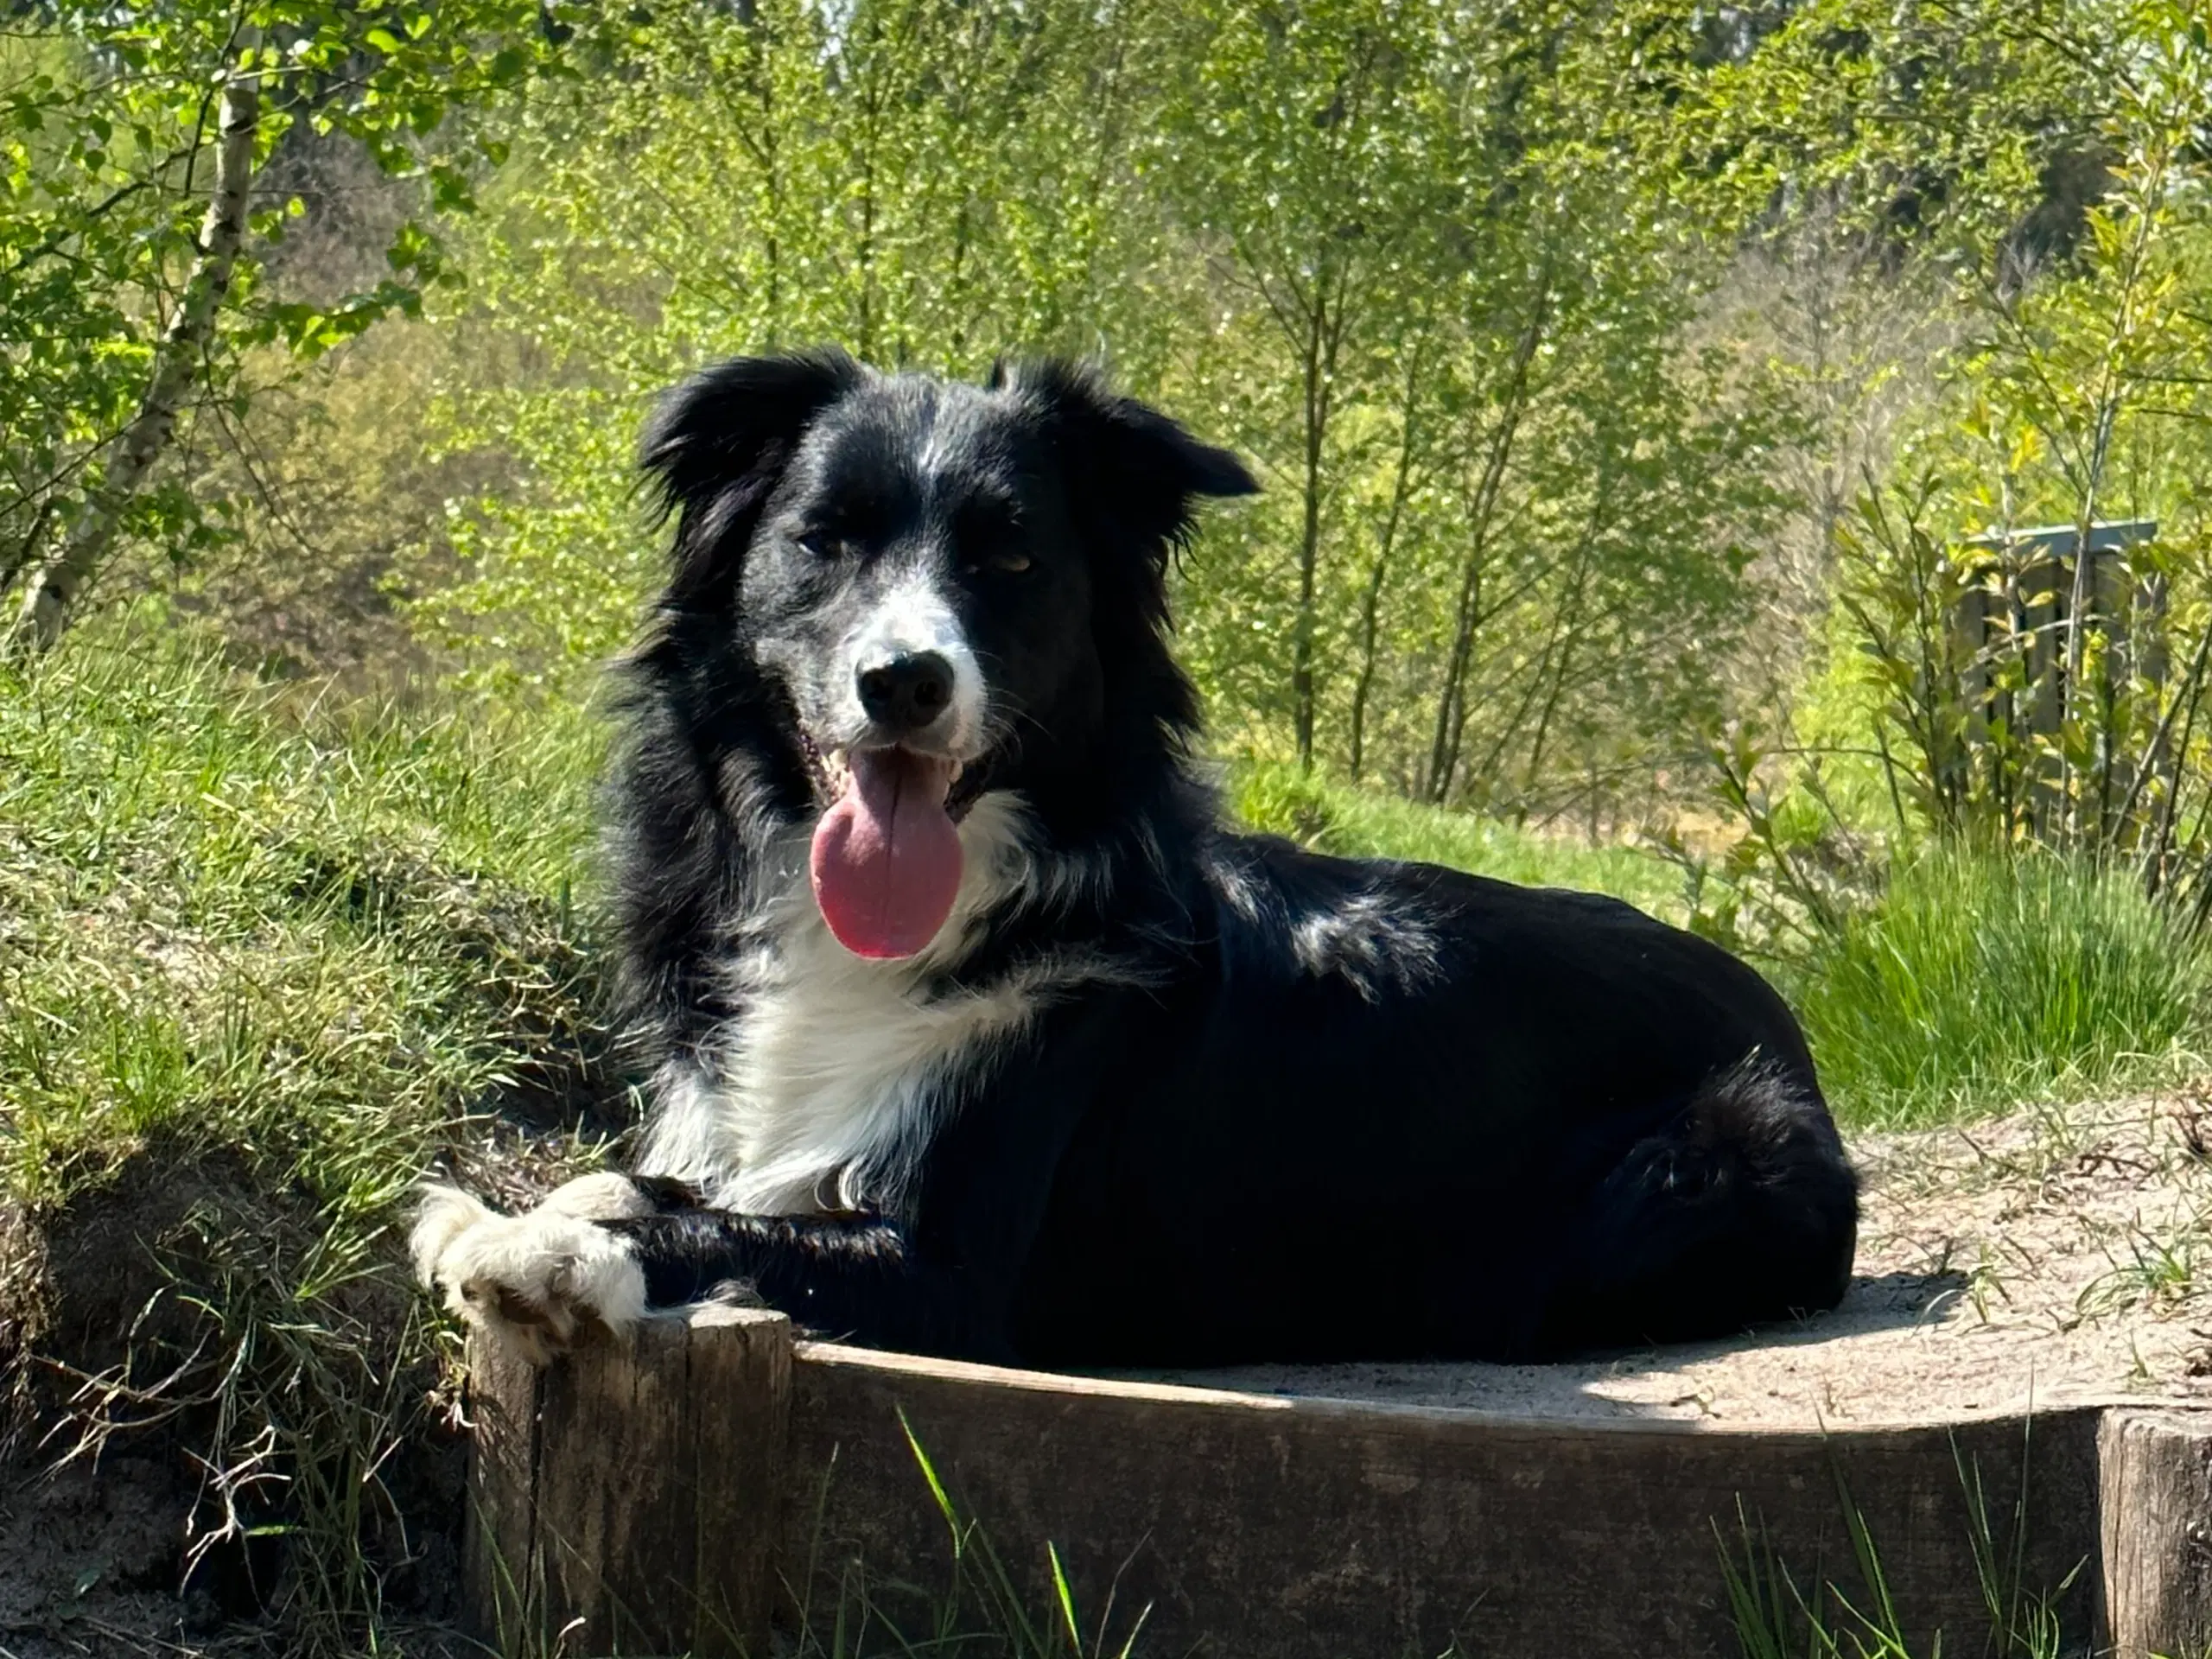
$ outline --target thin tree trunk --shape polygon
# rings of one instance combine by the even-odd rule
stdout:
[[[1611,468],[1600,462],[1589,524],[1577,538],[1573,575],[1563,606],[1555,616],[1556,663],[1550,665],[1549,684],[1531,742],[1522,786],[1522,818],[1525,821],[1526,802],[1535,792],[1551,726],[1571,677],[1572,654],[1586,620],[1581,613],[1592,574],[1592,550],[1609,522]]]
[[[1417,429],[1414,413],[1420,363],[1418,353],[1408,352],[1405,400],[1402,412],[1402,435],[1391,498],[1364,596],[1362,620],[1362,657],[1351,711],[1350,774],[1356,783],[1363,772],[1365,714],[1377,664],[1380,599],[1412,484],[1413,463],[1417,447]]]
[[[1454,620],[1454,636],[1438,705],[1437,718],[1424,794],[1430,802],[1441,805],[1448,796],[1459,757],[1459,739],[1466,718],[1462,706],[1476,632],[1481,625],[1480,582],[1486,556],[1489,528],[1502,493],[1518,424],[1524,411],[1531,365],[1548,323],[1549,270],[1543,273],[1529,323],[1518,343],[1505,397],[1473,500],[1469,531],[1471,543]]]
[[[54,501],[50,495],[41,505],[33,518],[30,527],[14,550],[0,564],[0,598],[4,596],[20,575],[35,561],[54,512]]]
[[[1580,559],[1566,606],[1559,620],[1554,637],[1557,647],[1556,661],[1547,661],[1548,686],[1531,741],[1522,789],[1522,800],[1518,820],[1525,823],[1527,800],[1533,797],[1540,773],[1551,726],[1570,680],[1572,658],[1588,570],[1587,559]],[[1552,647],[1548,645],[1547,658],[1551,656]]]
[[[2060,710],[2063,719],[2081,689],[2087,642],[2087,623],[2095,604],[2094,560],[2090,549],[2104,471],[2125,391],[2126,374],[2120,359],[2126,342],[2133,332],[2136,294],[2151,237],[2158,225],[2158,191],[2151,191],[2137,219],[2104,360],[2096,419],[2086,465],[2077,519]],[[2082,819],[2069,750],[2061,743],[2061,813],[2064,842],[2070,850],[2079,845]],[[2101,793],[2108,787],[2112,736],[2107,721],[2102,734]],[[2163,187],[2170,156],[2162,151],[2156,177]]]
[[[1312,770],[1315,724],[1315,615],[1324,454],[1332,413],[1337,350],[1341,334],[1343,299],[1341,282],[1334,311],[1331,305],[1329,273],[1325,266],[1314,283],[1313,311],[1308,322],[1304,365],[1303,521],[1300,551],[1300,590],[1294,624],[1292,683],[1297,759],[1302,772]]]
[[[2087,644],[2087,626],[2096,602],[2095,558],[2091,547],[2099,502],[2098,495],[2118,409],[2119,395],[2116,391],[2100,403],[2086,484],[2078,512],[2069,600],[2066,646],[2059,711],[2062,722],[2079,714],[2075,702],[2082,688]],[[2082,817],[2077,800],[2070,749],[2062,741],[2060,747],[2062,777],[2060,810],[2063,840],[2069,851],[2077,849]],[[2109,767],[2110,734],[2108,722],[2102,732],[2105,766]]]
[[[760,75],[760,100],[762,119],[763,177],[768,200],[769,229],[765,239],[764,251],[767,267],[767,311],[771,339],[783,339],[781,304],[783,270],[781,237],[784,197],[780,147],[772,69],[764,66]]]
[[[859,276],[857,330],[855,343],[855,353],[863,363],[873,361],[875,356],[874,326],[876,175],[883,108],[887,97],[881,86],[883,54],[896,48],[886,47],[881,40],[881,24],[872,19],[868,43],[867,92],[863,101],[863,149],[858,171],[861,219],[855,259]]]
[[[212,194],[181,302],[157,346],[151,374],[138,412],[118,436],[113,459],[54,557],[31,575],[6,643],[17,652],[50,649],[72,620],[83,590],[111,552],[124,515],[172,436],[178,412],[194,383],[229,288],[245,229],[259,117],[259,66],[234,62],[221,92]],[[233,45],[241,60],[258,44],[257,31],[246,30]]]

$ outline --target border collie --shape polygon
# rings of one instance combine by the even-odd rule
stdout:
[[[1760,976],[1719,949],[1605,897],[1518,887],[1424,865],[1336,859],[1230,830],[1192,760],[1198,702],[1169,652],[1166,574],[1199,499],[1255,491],[1244,466],[1078,367],[1002,368],[982,386],[875,371],[823,352],[726,361],[675,391],[649,425],[643,462],[676,523],[671,577],[630,670],[629,745],[618,789],[619,901],[631,1025],[656,1070],[637,1174],[588,1176],[512,1218],[448,1186],[430,1191],[413,1236],[417,1268],[461,1314],[540,1362],[582,1335],[722,1294],[752,1297],[830,1337],[925,1353],[1042,1366],[1136,1367],[1425,1357],[1510,1359],[1728,1333],[1837,1303],[1853,1261],[1857,1189],[1794,1018]]]

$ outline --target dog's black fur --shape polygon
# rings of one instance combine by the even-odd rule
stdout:
[[[1598,1346],[1712,1336],[1834,1305],[1853,1264],[1856,1189],[1796,1023],[1770,987],[1724,950],[1602,897],[1514,887],[1426,866],[1339,860],[1225,829],[1191,760],[1198,700],[1169,653],[1166,576],[1198,499],[1252,491],[1245,468],[1084,372],[1052,365],[999,374],[987,388],[872,372],[833,353],[727,362],[677,391],[651,428],[644,461],[677,518],[673,572],[632,675],[630,756],[620,785],[622,921],[636,1030],[683,1111],[773,1113],[775,1100],[741,1098],[727,1057],[760,1016],[733,956],[773,951],[804,893],[791,853],[825,807],[816,724],[844,639],[896,569],[934,582],[964,632],[986,686],[990,738],[954,794],[1020,803],[1020,855],[964,929],[914,963],[873,965],[906,1006],[1001,996],[1016,1016],[900,1079],[900,1125],[839,1161],[811,1214],[744,1215],[698,1199],[719,1172],[690,1163],[642,1185],[658,1212],[603,1224],[632,1245],[653,1306],[683,1304],[736,1281],[815,1329],[874,1345],[1028,1363],[1114,1366],[1423,1356],[1530,1359]]]

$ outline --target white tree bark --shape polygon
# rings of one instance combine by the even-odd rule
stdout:
[[[235,44],[237,54],[220,92],[212,192],[181,299],[157,346],[141,407],[117,441],[112,458],[57,552],[32,574],[5,643],[15,651],[43,651],[54,644],[71,620],[83,590],[110,554],[124,516],[170,439],[180,409],[197,375],[219,309],[229,290],[245,226],[260,111],[259,65],[251,60],[258,32],[247,30]]]

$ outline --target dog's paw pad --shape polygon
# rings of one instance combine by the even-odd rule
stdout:
[[[501,1216],[455,1188],[435,1187],[427,1193],[412,1236],[412,1252],[419,1277],[444,1295],[447,1306],[489,1337],[532,1364],[543,1364],[594,1332],[622,1332],[644,1315],[646,1304],[644,1274],[629,1242],[552,1201],[519,1217]]]

